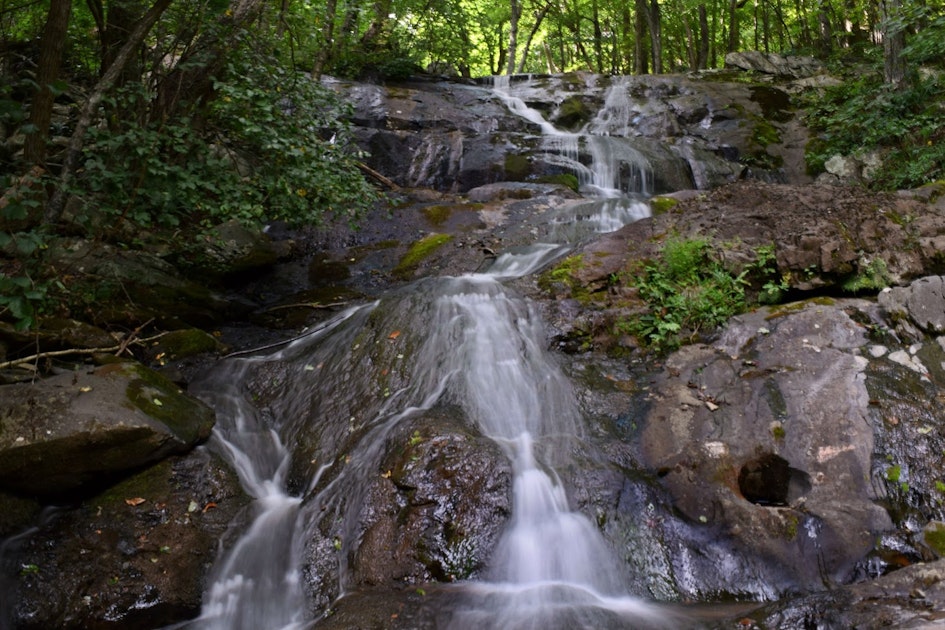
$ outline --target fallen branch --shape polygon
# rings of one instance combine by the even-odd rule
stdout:
[[[155,320],[152,318],[140,325],[126,335],[121,342],[118,349],[115,353],[115,356],[119,356],[127,350],[127,346],[134,340],[143,328],[151,324]]]
[[[383,185],[396,192],[400,191],[400,187],[395,183],[378,172],[364,164],[360,162],[357,162],[357,166],[369,176]]]
[[[119,353],[125,351],[130,343],[144,344],[158,339],[169,333],[163,332],[150,337],[134,340],[126,339],[114,346],[109,347],[91,348],[74,348],[62,350],[41,352],[33,355],[0,363],[0,369],[4,369],[21,365],[48,358],[64,356],[77,355],[81,356],[110,353]],[[135,335],[134,331],[131,335]]]
[[[342,306],[346,306],[349,302],[340,302],[325,304],[314,302],[310,303],[297,303],[275,306],[265,310],[263,313],[270,313],[274,311],[296,308],[324,309]]]

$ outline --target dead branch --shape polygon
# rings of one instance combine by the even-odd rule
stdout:
[[[357,166],[365,173],[373,179],[392,190],[396,192],[402,189],[395,183],[378,172],[361,162],[357,162]]]
[[[124,351],[130,343],[144,344],[158,339],[169,333],[163,332],[147,338],[137,339],[133,339],[129,338],[114,346],[109,347],[91,348],[75,348],[53,351],[40,352],[33,355],[0,363],[0,369],[4,369],[48,358],[75,355],[79,356],[112,353],[118,353]],[[130,335],[135,335],[133,331]]]
[[[316,310],[342,306],[346,306],[349,302],[340,302],[324,304],[315,302],[311,303],[297,303],[275,306],[265,310],[263,313],[270,313],[275,311],[296,308],[307,308],[316,309]]]

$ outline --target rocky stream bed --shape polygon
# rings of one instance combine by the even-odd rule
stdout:
[[[641,112],[640,129],[676,149],[651,149],[676,166],[656,168],[651,206],[660,211],[620,229],[570,244],[567,256],[582,256],[565,283],[537,273],[506,281],[511,289],[527,298],[545,325],[544,340],[575,392],[586,425],[556,472],[575,511],[583,514],[608,544],[629,594],[657,604],[667,615],[663,626],[784,628],[931,627],[945,619],[945,196],[940,185],[896,194],[872,194],[837,181],[813,183],[796,168],[797,143],[803,127],[789,114],[788,88],[762,83],[768,101],[782,104],[770,123],[791,130],[773,147],[753,147],[755,166],[726,158],[747,152],[758,136],[737,122],[766,120],[761,109],[719,106],[720,95],[759,93],[757,85],[711,81],[703,90],[691,79],[640,79],[646,89],[669,95],[689,108],[654,106]],[[186,627],[200,612],[219,550],[231,548],[256,509],[247,489],[208,439],[214,409],[187,393],[224,356],[311,333],[350,306],[382,301],[348,342],[344,362],[307,358],[303,369],[326,388],[308,391],[290,409],[298,417],[282,429],[293,459],[286,465],[287,488],[304,505],[346,473],[347,457],[371,428],[357,420],[377,413],[391,393],[411,385],[413,361],[423,356],[424,319],[396,319],[422,278],[476,273],[498,256],[555,230],[560,210],[585,201],[572,187],[554,179],[563,170],[548,160],[513,148],[536,133],[478,87],[458,84],[355,87],[362,138],[375,156],[371,166],[396,182],[390,203],[354,230],[344,224],[297,231],[277,227],[261,238],[230,227],[222,240],[232,273],[195,280],[163,260],[66,241],[60,257],[93,280],[120,277],[134,308],[116,309],[131,327],[155,318],[162,330],[177,330],[137,347],[134,361],[112,351],[94,353],[94,362],[50,360],[46,378],[8,367],[0,385],[0,626],[14,629]],[[464,585],[488,573],[492,553],[512,515],[513,465],[449,399],[402,420],[386,434],[367,484],[339,508],[324,509],[298,553],[305,616],[316,628],[447,628]],[[777,273],[785,285],[784,301],[735,316],[723,328],[665,356],[646,352],[614,332],[614,322],[634,312],[634,302],[611,278],[653,258],[668,234],[709,239],[715,257],[736,269],[752,260],[759,246],[773,246]],[[241,385],[265,423],[285,407],[289,374],[296,368],[286,358],[251,364]],[[46,349],[121,345],[112,335],[76,322],[49,323],[40,344]],[[562,121],[561,102],[597,103],[590,78],[546,108],[552,120]],[[0,337],[9,359],[37,340],[4,328]],[[427,104],[457,98],[467,123]],[[882,260],[882,280],[893,288],[877,292],[857,282],[872,278]],[[757,152],[786,158],[761,170]],[[698,126],[714,111],[706,133],[681,130]],[[690,166],[697,154],[712,154],[701,169]],[[468,98],[487,110],[470,113]],[[378,149],[400,143],[387,157]],[[631,627],[616,617],[608,627]]]

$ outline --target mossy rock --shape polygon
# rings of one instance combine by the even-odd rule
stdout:
[[[430,257],[441,247],[452,240],[453,236],[448,234],[433,233],[413,243],[394,269],[392,273],[396,276],[406,278],[413,274],[422,262]]]
[[[923,530],[923,538],[926,544],[939,558],[945,558],[945,522],[937,521],[930,521]]]
[[[543,176],[537,179],[537,183],[545,183],[549,184],[562,185],[570,189],[575,192],[578,192],[579,188],[579,182],[577,177],[570,173],[560,173],[562,174],[549,175]]]
[[[578,95],[574,95],[567,98],[559,105],[557,113],[554,119],[555,124],[561,127],[568,129],[575,130],[579,129],[593,117],[596,112],[590,108],[582,97]]]
[[[510,181],[523,181],[531,174],[532,168],[530,161],[524,156],[516,154],[509,154],[505,156],[504,169],[505,178]]]
[[[159,356],[171,360],[185,358],[205,353],[219,352],[225,350],[226,346],[211,334],[199,329],[192,328],[173,331],[167,333],[160,337],[151,349],[151,353],[155,356]]]
[[[207,405],[183,392],[178,386],[160,374],[136,362],[122,362],[55,376],[40,381],[0,387],[0,417],[5,418],[0,430],[0,488],[21,496],[47,498],[70,497],[111,482],[115,477],[159,461],[170,455],[187,452],[208,437],[215,421],[215,413]]]
[[[659,215],[668,212],[679,204],[679,200],[671,197],[661,196],[654,196],[650,200],[651,211],[653,215]]]

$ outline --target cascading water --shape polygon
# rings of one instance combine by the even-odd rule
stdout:
[[[628,595],[611,550],[589,519],[571,508],[554,468],[567,462],[568,445],[582,436],[582,416],[568,380],[545,347],[543,325],[532,304],[507,288],[501,280],[530,274],[567,249],[567,245],[539,244],[525,250],[500,256],[487,273],[421,280],[374,303],[346,311],[271,355],[227,360],[194,389],[219,412],[212,443],[234,466],[247,493],[255,499],[253,521],[238,541],[220,555],[200,617],[184,626],[197,629],[296,629],[314,624],[301,581],[303,548],[325,515],[342,524],[337,537],[339,593],[344,594],[352,576],[348,564],[358,545],[357,521],[369,480],[379,472],[387,440],[399,424],[441,403],[460,408],[469,423],[500,446],[512,463],[512,514],[483,579],[460,584],[445,628],[543,628],[659,627],[669,625],[662,611]],[[318,432],[309,481],[293,495],[286,484],[292,456],[286,447],[310,432]],[[276,373],[268,407],[258,410],[243,386],[251,371],[271,369]],[[359,367],[383,362],[390,362],[379,374],[397,373],[396,388],[379,395]],[[380,355],[391,329],[404,336],[412,355]],[[619,215],[607,223],[579,213],[571,222],[591,224],[590,230],[602,231],[628,217]]]

